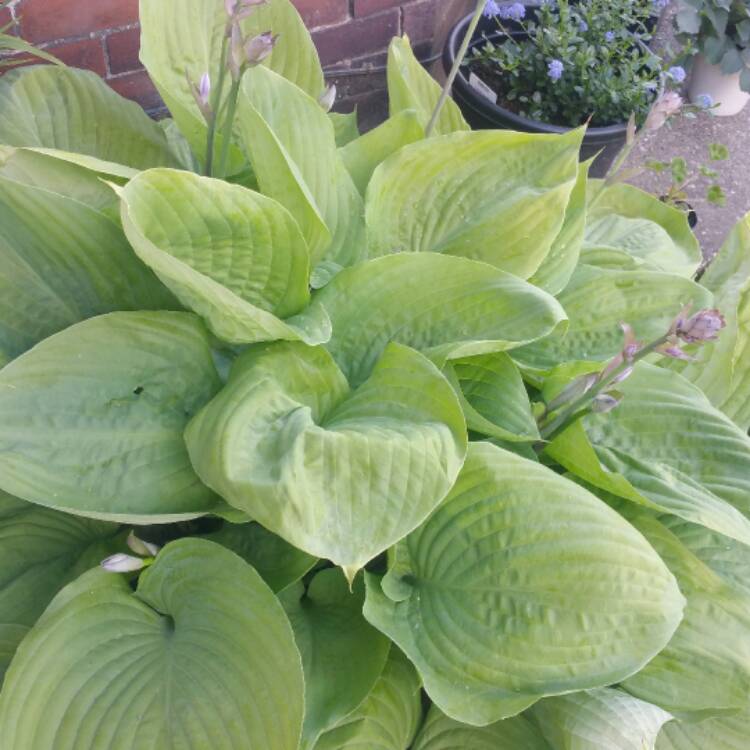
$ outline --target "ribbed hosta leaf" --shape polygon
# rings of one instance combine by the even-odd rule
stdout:
[[[315,746],[315,750],[406,750],[410,747],[422,717],[421,692],[421,682],[413,666],[403,654],[392,644],[384,670],[365,701],[335,728],[323,734]]]
[[[325,348],[283,343],[250,350],[236,361],[228,385],[190,424],[185,435],[191,458],[199,476],[229,502],[299,548],[345,567],[350,578],[356,570],[420,524],[448,492],[461,466],[466,448],[465,425],[458,401],[449,383],[428,360],[406,347],[390,344],[368,380],[353,391]]]
[[[19,69],[5,74],[0,81],[0,141],[3,145],[40,147],[81,154],[138,169],[176,165],[161,128],[144,113],[140,106],[121,97],[105,84],[99,76],[89,71],[45,65]]]
[[[421,729],[412,750],[552,750],[540,732],[529,719],[520,715],[481,727],[470,726],[451,719],[441,712],[437,707],[433,705]]]
[[[405,110],[396,114],[369,132],[349,142],[340,152],[345,165],[360,193],[364,196],[373,173],[378,166],[389,156],[404,146],[424,138],[424,130],[414,110]]]
[[[656,704],[678,716],[698,720],[726,712],[737,712],[747,707],[750,690],[750,595],[730,586],[692,554],[668,529],[649,517],[633,519],[633,524],[642,532],[676,577],[681,590],[687,599],[684,618],[668,646],[637,674],[624,681],[622,686],[635,696]]]
[[[393,116],[405,110],[415,110],[423,128],[427,126],[440,97],[441,88],[414,56],[408,36],[394,37],[389,47],[387,77],[390,115]],[[464,119],[459,108],[450,97],[446,101],[434,128],[434,135],[442,135],[457,131],[467,131],[471,129]]]
[[[750,545],[750,439],[723,414],[713,407],[699,389],[675,373],[641,362],[631,377],[618,386],[625,396],[619,407],[606,415],[592,414],[555,439],[547,449],[548,454],[564,467],[594,485],[623,497],[706,527]]]
[[[619,690],[608,688],[602,688],[541,700],[531,710],[531,715],[552,747],[568,750],[654,750],[656,740],[661,728],[672,718],[670,714],[656,706],[637,699]]]
[[[511,349],[550,334],[565,320],[564,312],[555,299],[514,276],[480,262],[432,253],[394,255],[372,260],[344,271],[314,297],[314,302],[325,306],[333,322],[333,335],[327,346],[353,385],[365,379],[388,342],[395,341],[428,353],[437,361]]]
[[[182,132],[201,161],[205,160],[207,126],[191,94],[185,73],[195,82],[207,71],[215,88],[218,84],[221,63],[221,44],[226,31],[227,18],[223,3],[216,0],[140,0],[141,44],[141,59]],[[271,0],[259,7],[241,23],[245,35],[254,35],[269,31],[279,36],[276,46],[264,64],[295,83],[316,98],[323,93],[324,83],[318,55],[307,30],[290,0]],[[241,164],[239,148],[234,153],[234,164]]]
[[[83,203],[54,192],[0,177],[0,366],[46,337],[86,318],[115,310],[155,309],[178,306],[177,302],[152,273],[133,254],[121,230],[105,215]]]
[[[529,281],[555,296],[566,287],[578,264],[585,234],[587,214],[587,197],[588,175],[592,160],[579,164],[578,175],[565,214],[564,222],[547,255]]]
[[[448,497],[422,526],[397,545],[389,572],[383,579],[369,573],[365,616],[399,645],[418,668],[429,696],[450,717],[480,726],[516,714],[545,696],[612,684],[636,672],[667,644],[681,619],[684,602],[673,576],[639,533],[595,496],[544,467],[485,443],[472,443],[462,473]]]
[[[482,131],[452,134],[415,143],[399,150],[376,170],[368,187],[366,205],[368,252],[373,257],[394,253],[431,251],[483,261],[524,278],[531,277],[547,256],[563,225],[567,207],[578,176],[578,156],[583,130],[575,130],[565,136],[528,134],[509,131]]]
[[[529,399],[521,374],[512,359],[505,353],[499,352],[450,361],[446,366],[446,371],[457,387],[468,428],[481,434],[513,442],[535,441],[539,439],[537,424],[533,416]]]
[[[737,715],[708,719],[699,723],[685,723],[676,721],[668,723],[662,730],[657,741],[656,750],[746,750],[750,723],[750,710]]]
[[[253,569],[234,554],[210,542],[191,539],[170,543],[142,576],[134,593],[123,576],[93,569],[65,588],[55,599],[22,644],[8,672],[0,701],[0,745],[6,750],[128,750],[139,748],[235,750],[296,750],[303,716],[303,676],[290,625],[278,601]]]
[[[620,183],[604,188],[602,181],[592,181],[590,185],[590,195],[586,234],[582,257],[583,263],[613,268],[636,268],[640,266],[688,277],[692,276],[702,260],[699,244],[690,229],[685,213],[662,202],[654,196],[631,185]]]
[[[264,67],[256,67],[246,73],[242,86],[239,110],[239,127],[244,147],[251,161],[262,192],[285,206],[298,222],[308,244],[314,265],[322,260],[342,266],[353,264],[363,256],[364,248],[362,199],[347,170],[336,145],[333,125],[318,102],[297,86]]]
[[[632,326],[638,339],[647,342],[664,335],[672,321],[686,304],[692,302],[697,310],[711,306],[713,297],[706,289],[688,279],[672,274],[641,270],[604,269],[580,264],[566,288],[557,298],[571,321],[566,336],[537,342],[514,353],[515,357],[526,364],[541,368],[551,368],[559,363],[574,360],[602,360],[610,358],[622,349],[624,335],[619,323],[626,322]]]
[[[184,305],[202,316],[215,334],[224,341],[237,344],[280,339],[302,339],[311,345],[327,341],[330,335],[330,323],[323,311],[314,308],[311,316],[292,317],[303,310],[309,301],[309,256],[307,246],[293,217],[277,202],[240,186],[175,170],[149,170],[131,181],[122,192],[122,220],[124,229],[136,253],[176,295]]]
[[[305,682],[305,715],[300,750],[313,747],[321,734],[335,726],[359,706],[369,694],[383,671],[389,651],[390,642],[363,618],[364,586],[360,576],[355,583],[352,592],[343,574],[338,569],[328,569],[317,573],[306,589],[302,583],[289,588],[280,599],[290,620],[302,659]]]
[[[329,112],[328,116],[333,125],[334,129],[336,144],[339,148],[343,148],[351,142],[360,137],[360,133],[358,125],[358,117],[356,109],[353,112],[344,114],[335,112]]]
[[[693,362],[681,362],[671,361],[663,363],[681,374],[702,389],[711,402],[729,416],[744,430],[750,429],[750,214],[747,214],[733,229],[720,251],[712,261],[701,281],[714,295],[717,306],[724,315],[727,324],[718,341],[707,344],[697,351]]]
[[[221,385],[212,361],[207,333],[197,318],[189,313],[150,312],[120,312],[89,319],[50,337],[0,370],[0,487],[11,494],[36,503],[87,516],[134,522],[168,521],[209,512],[219,506],[219,500],[200,483],[191,466],[181,434],[192,415],[218,391]]]
[[[257,523],[245,523],[241,524],[225,523],[223,527],[217,531],[201,536],[203,538],[228,548],[251,564],[271,589],[275,592],[280,592],[303,577],[316,563],[317,559],[294,547],[276,535],[270,532]]]
[[[35,506],[0,492],[0,684],[15,649],[58,591],[66,584],[110,554],[118,550],[117,537],[119,529],[117,525],[83,519]]]

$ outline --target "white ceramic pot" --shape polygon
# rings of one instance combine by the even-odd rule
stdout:
[[[710,63],[701,55],[697,55],[691,71],[688,89],[688,95],[691,102],[699,105],[701,95],[708,94],[717,106],[712,110],[713,114],[721,116],[730,116],[738,114],[750,100],[750,93],[745,92],[741,89],[739,81],[740,77],[739,73],[728,75],[722,72],[720,66]]]

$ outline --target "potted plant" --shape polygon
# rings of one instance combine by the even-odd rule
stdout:
[[[644,120],[660,86],[663,62],[648,46],[661,3],[587,0],[577,3],[562,0],[557,3],[548,2],[504,3],[489,2],[472,41],[467,61],[456,78],[453,93],[467,120],[476,128],[507,128],[526,132],[561,133],[585,123],[590,124],[581,150],[583,159],[599,154],[592,174],[603,174],[622,147],[626,136],[628,118],[634,112],[639,123]],[[471,19],[467,17],[455,26],[445,48],[444,64],[449,70]]]
[[[750,99],[750,5],[744,0],[681,0],[675,21],[678,37],[685,46],[685,57],[693,60],[688,90],[691,101],[697,103],[708,97],[717,104],[715,114],[722,116],[730,116],[739,113]]]

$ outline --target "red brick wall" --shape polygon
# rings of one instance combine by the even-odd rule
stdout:
[[[385,60],[385,50],[391,36],[408,33],[419,54],[428,59],[439,48],[450,24],[471,4],[473,0],[293,0],[311,31],[330,79],[336,80],[344,110],[353,104],[366,105],[383,94],[384,80],[381,68]],[[16,21],[16,32],[29,41],[48,49],[66,63],[91,69],[103,76],[114,89],[140,103],[149,111],[158,111],[161,103],[138,60],[139,33],[138,16],[138,0],[14,0],[9,10]],[[367,75],[345,75],[351,69],[371,72]]]

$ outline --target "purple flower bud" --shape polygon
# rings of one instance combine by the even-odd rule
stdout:
[[[668,357],[688,361],[694,361],[694,358],[689,355],[678,346],[670,343],[667,343],[659,347],[658,347],[656,351]]]
[[[268,0],[224,0],[226,14],[235,20],[241,20],[249,15],[253,11],[254,7],[265,4]]]
[[[141,539],[135,535],[134,531],[131,530],[126,540],[129,548],[138,555],[155,557],[158,553],[160,548],[159,546]]]
[[[330,112],[336,100],[337,88],[335,84],[330,84],[319,98],[319,102],[326,112]]]
[[[613,42],[614,41],[616,36],[614,32],[612,31],[607,31],[605,34],[605,41],[609,43]]]
[[[498,3],[494,0],[487,0],[483,13],[484,17],[491,18],[497,16],[500,12],[500,7]]]
[[[119,573],[136,571],[142,569],[146,563],[140,558],[121,553],[118,553],[111,556],[102,561],[100,564],[103,569],[109,572]]]
[[[630,362],[640,349],[641,347],[635,336],[633,329],[628,323],[619,323],[624,335],[624,340],[622,353],[624,361]]]
[[[697,343],[718,340],[719,332],[727,325],[723,316],[718,309],[704,309],[689,318],[680,317],[676,322],[674,332],[677,337],[688,343]]]
[[[644,127],[648,130],[654,131],[660,129],[670,117],[679,112],[683,105],[683,100],[676,92],[670,91],[662,94],[656,101],[652,107],[647,117]]]
[[[517,2],[510,5],[504,5],[499,7],[497,15],[504,20],[520,21],[526,16],[526,8],[522,3]]]
[[[274,36],[270,30],[247,40],[244,47],[245,59],[250,66],[257,66],[271,54],[278,39],[278,35]]]
[[[562,76],[564,69],[563,62],[557,59],[552,59],[548,64],[548,76],[551,80],[555,81],[559,80]]]
[[[709,109],[713,108],[714,104],[714,100],[710,94],[705,93],[697,96],[696,102],[701,108],[705,109]]]
[[[619,405],[622,399],[622,396],[615,396],[608,394],[600,394],[593,399],[592,404],[592,410],[597,413],[606,413],[611,411]]]
[[[613,377],[611,381],[611,385],[619,384],[628,378],[632,374],[634,370],[634,366],[629,366],[621,372]]]
[[[227,64],[233,80],[237,81],[241,77],[242,69],[244,62],[244,51],[242,35],[239,23],[235,21],[231,24],[229,52]]]
[[[196,85],[191,79],[186,70],[186,78],[192,95],[199,109],[207,122],[211,120],[213,115],[210,105],[211,82],[209,74],[206,72],[201,77],[199,85]]]
[[[678,83],[680,83],[684,81],[686,77],[686,72],[683,67],[679,66],[673,66],[667,71],[667,75],[673,80]]]

